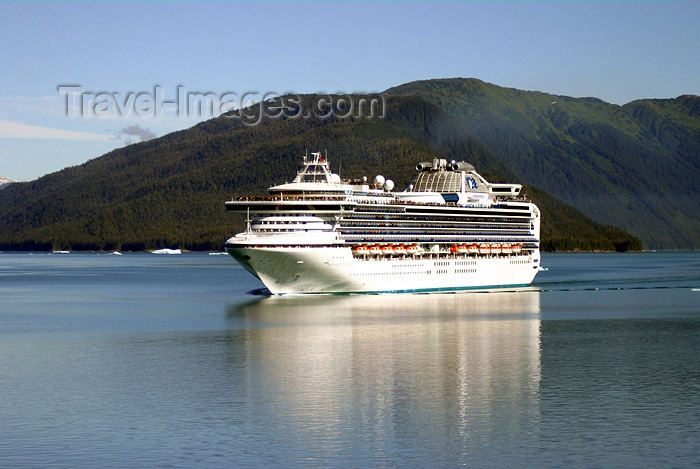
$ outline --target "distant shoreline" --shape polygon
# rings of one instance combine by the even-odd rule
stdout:
[[[5,253],[34,253],[57,254],[63,254],[78,253],[83,254],[88,253],[107,254],[111,254],[115,252],[135,254],[138,253],[152,254],[160,249],[146,250],[80,250],[76,249],[58,250],[42,250],[30,249],[26,250],[20,249],[6,249],[0,250],[0,254]],[[606,254],[627,253],[682,252],[700,252],[700,250],[686,249],[688,250],[678,249],[652,249],[650,250],[631,250],[625,251],[603,250],[541,250],[542,253],[551,254]],[[182,254],[191,253],[203,253],[226,254],[224,250],[204,250],[190,249],[172,248],[175,250],[179,249]]]

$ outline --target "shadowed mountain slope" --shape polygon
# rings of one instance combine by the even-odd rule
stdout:
[[[494,182],[519,182],[516,174],[480,140],[472,136],[462,120],[437,105],[417,96],[397,95],[386,98],[386,118],[343,119],[331,116],[322,119],[290,114],[286,118],[264,119],[257,125],[247,126],[238,119],[222,116],[156,139],[118,149],[78,166],[65,169],[31,182],[13,184],[0,192],[0,213],[4,214],[0,228],[0,249],[138,250],[171,247],[190,249],[220,249],[227,238],[242,228],[241,220],[226,214],[222,203],[233,195],[264,193],[269,186],[292,180],[304,151],[323,151],[327,153],[334,169],[344,177],[371,177],[380,173],[395,180],[398,191],[413,178],[415,163],[437,157],[470,161],[486,177]],[[529,193],[544,209],[543,246],[552,250],[622,250],[640,248],[639,240],[621,230],[595,223],[577,211],[533,187]],[[317,98],[307,95],[308,107]]]
[[[571,205],[598,222],[622,227],[642,239],[648,249],[700,249],[700,212],[697,208],[697,182],[700,177],[700,96],[683,96],[673,99],[639,100],[619,107],[594,98],[574,98],[539,92],[503,88],[474,79],[445,79],[413,82],[390,89],[388,95],[418,95],[461,121],[469,133],[480,141],[522,181],[538,187],[557,198]]]

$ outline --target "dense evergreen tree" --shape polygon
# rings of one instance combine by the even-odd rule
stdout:
[[[698,176],[697,98],[632,103],[624,108],[589,99],[582,100],[499,88],[474,80],[435,80],[407,85],[387,92],[384,118],[307,118],[291,115],[262,121],[251,127],[234,116],[222,116],[157,139],[124,147],[78,166],[72,167],[27,183],[16,183],[0,191],[0,249],[40,249],[139,250],[171,247],[220,250],[225,240],[242,228],[242,221],[225,213],[223,202],[234,195],[264,192],[269,186],[291,180],[295,172],[304,151],[326,151],[334,169],[346,177],[372,177],[379,172],[395,180],[399,191],[413,178],[415,163],[438,157],[472,162],[490,181],[531,182],[527,191],[543,211],[542,247],[549,250],[640,250],[640,239],[610,225],[626,226],[644,240],[648,247],[698,247],[698,215],[689,197],[697,193],[689,182]],[[311,107],[318,97],[304,96],[298,108]],[[581,214],[578,209],[596,218],[595,222]]]
[[[413,82],[388,90],[391,95],[411,94],[422,97],[455,117],[522,181],[538,187],[578,209],[599,223],[621,226],[643,240],[648,249],[700,249],[700,211],[696,210],[697,181],[700,176],[700,96],[683,96],[673,99],[636,101],[623,106],[612,105],[595,98],[575,98],[503,88],[474,79],[446,79]]]

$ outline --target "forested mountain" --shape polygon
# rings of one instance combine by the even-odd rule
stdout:
[[[594,98],[573,98],[543,93],[504,88],[473,79],[446,79],[413,82],[387,90],[388,95],[419,95],[461,121],[469,133],[481,142],[522,181],[538,187],[557,198],[571,205],[598,222],[622,227],[643,240],[647,249],[700,249],[700,212],[697,208],[697,182],[700,178],[700,96],[683,96],[673,99],[639,100],[619,107]]]
[[[264,119],[257,125],[247,126],[238,119],[223,116],[203,122],[189,129],[118,149],[79,166],[71,167],[30,182],[13,184],[0,192],[0,249],[54,249],[137,250],[171,247],[191,249],[220,249],[227,238],[242,228],[242,221],[225,213],[223,202],[234,195],[264,192],[271,185],[289,181],[295,174],[302,154],[307,150],[327,152],[333,168],[345,177],[371,177],[379,173],[396,180],[398,190],[411,181],[416,163],[437,157],[469,161],[492,182],[521,182],[521,174],[472,133],[462,118],[441,105],[410,93],[400,94],[393,90],[385,102],[386,116],[381,119],[305,118],[288,114],[286,118]],[[526,187],[525,191],[543,210],[542,248],[553,250],[624,250],[641,248],[639,240],[619,229],[594,222],[536,187]],[[307,95],[309,106],[318,98]]]

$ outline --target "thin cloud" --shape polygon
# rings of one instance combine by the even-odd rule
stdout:
[[[156,133],[147,128],[141,127],[138,123],[123,128],[119,131],[115,132],[115,138],[121,140],[126,144],[130,144],[134,143],[133,137],[139,140],[136,141],[142,142],[150,140],[158,136]]]
[[[38,126],[4,120],[0,120],[0,138],[40,139],[74,140],[87,141],[106,141],[110,140],[110,136],[85,132],[75,131]]]

